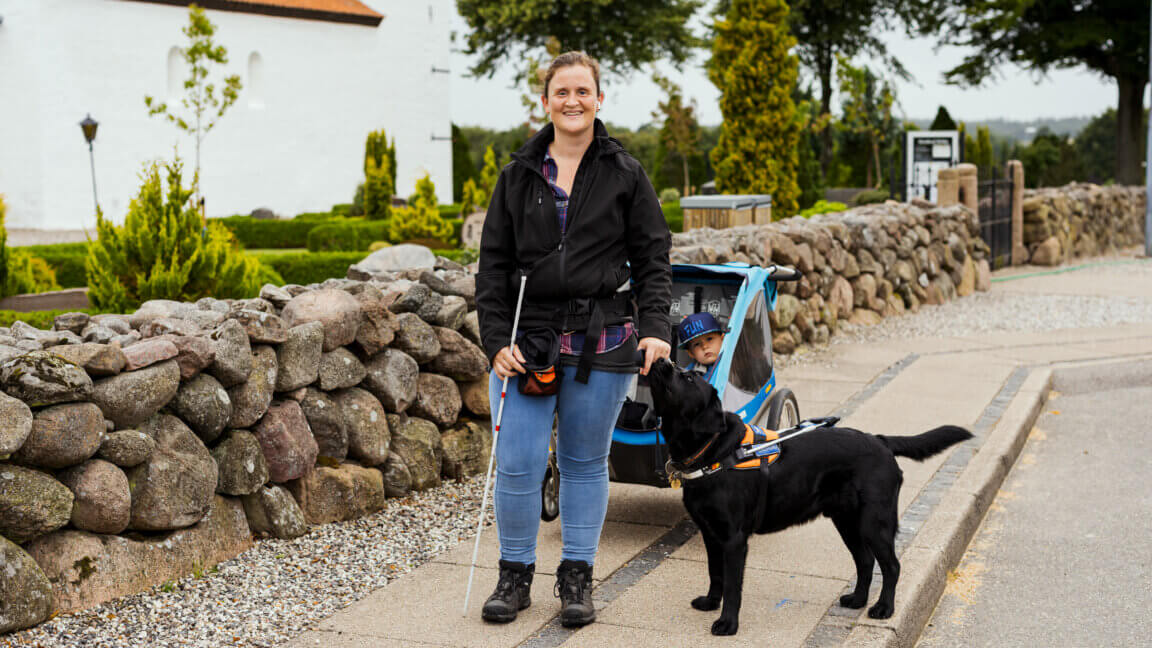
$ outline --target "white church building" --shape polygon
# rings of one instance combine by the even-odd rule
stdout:
[[[227,48],[229,60],[222,72],[239,75],[244,86],[237,101],[204,140],[201,149],[201,185],[208,217],[244,214],[263,206],[284,217],[350,202],[363,176],[364,143],[368,132],[384,128],[398,151],[397,195],[410,196],[418,178],[429,172],[442,202],[451,202],[452,177],[449,96],[449,26],[454,6],[451,0],[198,0],[217,30],[213,40]],[[145,161],[173,159],[174,148],[185,163],[185,184],[191,184],[195,154],[193,139],[159,116],[150,118],[143,99],[147,94],[179,111],[188,69],[179,52],[187,40],[181,30],[188,22],[188,0],[0,0],[0,190],[8,206],[8,228],[89,229],[95,225],[93,182],[88,146],[79,124],[88,114],[100,124],[93,144],[96,196],[106,218],[122,223]]]

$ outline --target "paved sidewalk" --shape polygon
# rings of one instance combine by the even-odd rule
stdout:
[[[494,528],[485,529],[469,613],[460,615],[473,543],[468,541],[336,614],[288,645],[297,647],[422,646],[619,646],[642,647],[762,645],[809,647],[851,645],[913,645],[940,596],[947,572],[959,559],[1016,456],[1051,387],[1053,368],[1085,365],[1106,373],[1112,361],[1145,361],[1152,382],[1152,322],[1106,328],[913,339],[834,347],[826,361],[780,370],[779,383],[795,391],[803,416],[841,414],[846,425],[888,435],[915,434],[948,422],[970,428],[976,438],[922,464],[900,459],[905,479],[900,499],[902,576],[896,593],[896,615],[885,622],[872,621],[862,611],[841,609],[835,602],[854,582],[854,564],[828,519],[753,540],[749,553],[740,630],[736,638],[712,637],[708,628],[719,613],[694,611],[687,603],[707,588],[704,544],[685,518],[679,491],[613,484],[608,517],[596,566],[598,622],[576,632],[562,629],[555,618],[559,605],[552,595],[552,575],[559,560],[559,524],[547,523],[542,527],[533,604],[515,623],[498,626],[482,623],[478,610],[494,584],[497,549]],[[1045,294],[1057,284],[1062,293],[1119,295],[1152,300],[1152,284],[1132,282],[1121,266],[1094,269],[1087,275],[1035,276],[994,284],[994,292]],[[870,604],[876,600],[880,578],[875,578]]]

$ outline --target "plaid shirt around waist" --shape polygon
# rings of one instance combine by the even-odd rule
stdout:
[[[566,230],[567,211],[570,197],[557,183],[558,175],[558,164],[546,149],[542,168],[542,172],[550,186],[555,204],[562,236]],[[605,327],[599,339],[595,353],[600,354],[619,348],[636,332],[633,324],[630,322],[623,325]],[[581,355],[584,343],[584,333],[568,331],[561,334],[560,341],[560,352],[565,355]]]

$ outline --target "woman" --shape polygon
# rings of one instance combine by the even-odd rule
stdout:
[[[497,415],[502,379],[526,385],[523,390],[508,386],[496,451],[498,468],[494,497],[501,556],[498,584],[482,609],[485,621],[508,622],[529,606],[544,477],[554,414],[558,421],[557,441],[563,550],[556,583],[564,626],[582,626],[596,619],[591,597],[592,569],[608,502],[608,456],[614,423],[634,376],[637,349],[644,353],[643,375],[656,359],[670,355],[670,235],[656,195],[641,166],[608,134],[596,115],[603,100],[597,62],[580,51],[559,55],[547,69],[541,101],[551,121],[514,154],[496,184],[483,226],[476,294],[482,341],[494,370],[489,382],[493,416]],[[564,374],[554,395],[526,373],[526,363],[532,370],[556,363]],[[518,340],[509,340],[522,274],[526,277]]]

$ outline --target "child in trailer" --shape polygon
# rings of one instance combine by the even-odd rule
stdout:
[[[703,373],[705,379],[710,380],[721,353],[722,346],[727,329],[721,326],[712,314],[705,312],[699,312],[685,317],[678,326],[679,347],[686,351],[693,361],[686,369]]]

